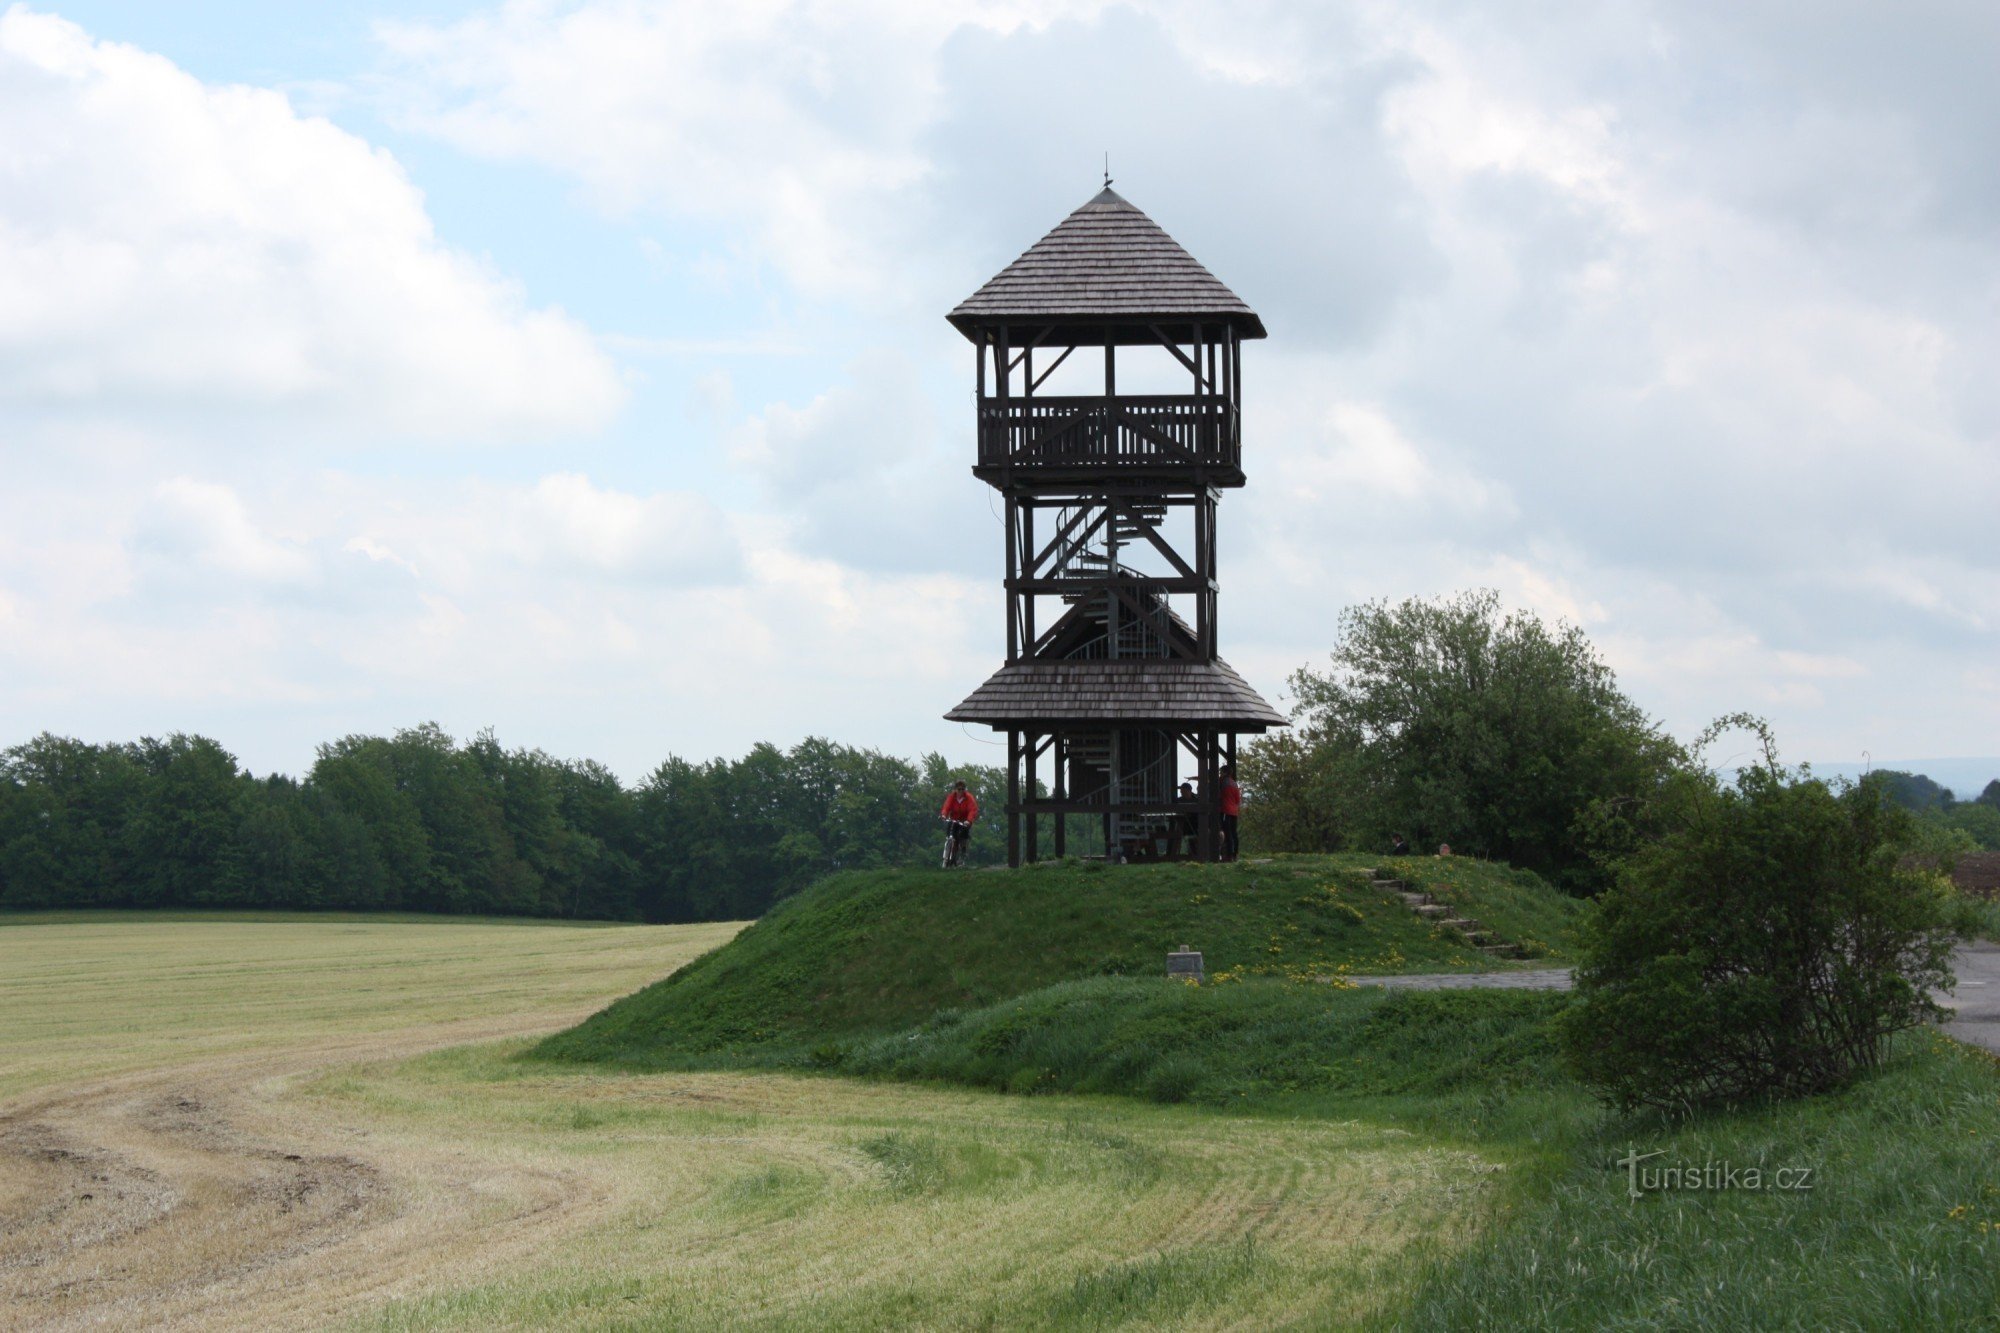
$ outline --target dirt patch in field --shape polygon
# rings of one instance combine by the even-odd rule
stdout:
[[[240,1057],[28,1097],[0,1109],[0,1325],[10,1329],[310,1327],[351,1315],[442,1271],[469,1272],[507,1261],[585,1208],[599,1192],[581,1180],[426,1146],[371,1142],[365,1129],[309,1121],[283,1095],[293,1079],[338,1063],[402,1057],[465,1040],[515,1035],[517,1023],[426,1034],[393,1034],[296,1057]]]

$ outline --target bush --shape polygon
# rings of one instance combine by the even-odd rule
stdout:
[[[1449,842],[1457,851],[1529,867],[1571,893],[1588,896],[1605,886],[1596,853],[1630,847],[1625,822],[1606,813],[1651,796],[1680,757],[1678,748],[1619,689],[1613,673],[1577,626],[1545,624],[1530,612],[1504,613],[1497,593],[1485,590],[1443,599],[1367,604],[1344,611],[1327,672],[1304,668],[1292,676],[1295,730],[1248,746],[1241,762],[1247,792],[1246,835],[1258,850],[1303,851],[1382,847],[1399,831],[1423,848]]]
[[[1666,834],[1619,865],[1617,882],[1586,929],[1575,1006],[1562,1019],[1563,1044],[1574,1070],[1609,1102],[1627,1110],[1643,1106],[1672,1110],[1821,1092],[1880,1062],[1889,1035],[1940,1015],[1928,991],[1950,982],[1950,887],[1936,871],[1911,861],[1915,822],[1872,781],[1838,790],[1767,765],[1744,770],[1732,787],[1704,771],[1678,774],[1662,798]]]

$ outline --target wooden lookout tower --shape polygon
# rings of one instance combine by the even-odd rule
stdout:
[[[946,717],[1007,732],[1009,782],[1006,805],[1010,865],[1039,859],[1043,816],[1049,817],[1052,854],[1064,855],[1068,815],[1100,815],[1108,854],[1133,858],[1186,854],[1212,861],[1219,850],[1220,766],[1234,763],[1237,739],[1287,722],[1217,655],[1217,507],[1221,490],[1243,486],[1239,416],[1242,342],[1266,336],[1258,316],[1155,223],[1108,186],[951,312],[948,318],[976,347],[978,476],[1005,501],[1006,662]],[[1194,808],[1175,800],[1183,779],[1199,786]],[[1178,837],[1194,812],[1195,838]]]

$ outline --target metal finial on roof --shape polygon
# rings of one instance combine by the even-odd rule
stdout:
[[[1104,155],[1104,187],[1108,189],[1112,184],[1112,178],[1108,166],[1108,149]]]

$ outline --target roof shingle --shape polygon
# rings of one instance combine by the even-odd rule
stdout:
[[[1160,659],[1031,661],[1003,667],[944,717],[948,720],[1003,725],[1034,722],[1103,723],[1173,722],[1226,724],[1242,732],[1288,725],[1287,719],[1269,704],[1226,663]]]
[[[1256,314],[1150,218],[1107,186],[952,311],[947,318],[969,336],[979,323],[1047,318],[1075,322],[1110,318],[1126,324],[1197,318],[1235,323],[1244,338],[1263,338],[1266,332]]]

